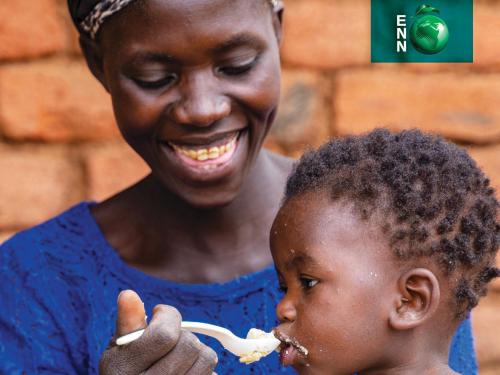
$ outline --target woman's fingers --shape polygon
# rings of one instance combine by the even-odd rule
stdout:
[[[147,375],[159,375],[170,374],[183,375],[187,373],[188,371],[199,358],[204,349],[204,345],[200,342],[198,338],[191,333],[186,331],[182,331],[176,346],[163,358],[159,361],[146,372]],[[200,375],[208,372],[203,373],[199,372]]]
[[[123,375],[134,375],[142,373],[154,365],[169,353],[176,345],[179,339],[181,331],[181,315],[175,308],[165,305],[159,305],[155,307],[151,322],[141,337],[134,341],[123,346],[113,346],[107,349],[102,355],[100,365],[100,373],[104,375],[118,374]],[[128,334],[123,327],[135,327],[129,324],[133,320],[123,319],[123,315],[120,322],[116,324],[121,333]],[[186,361],[190,358],[182,358]]]
[[[202,351],[201,351],[197,360],[193,365],[188,371],[185,375],[217,375],[213,371],[217,364],[218,360],[217,355],[214,350],[209,347],[205,346]]]
[[[146,327],[146,315],[143,303],[138,294],[131,290],[126,290],[121,292],[118,297],[117,304],[118,305],[117,309],[116,334],[115,332],[116,337],[119,337]]]

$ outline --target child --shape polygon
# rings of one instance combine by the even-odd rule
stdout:
[[[395,134],[379,129],[366,135],[330,141],[318,150],[304,155],[288,180],[284,202],[274,222],[271,232],[271,248],[284,295],[277,307],[277,314],[281,323],[275,332],[282,342],[280,358],[284,365],[292,365],[301,374],[455,374],[448,364],[448,356],[453,334],[470,311],[486,293],[487,283],[500,274],[494,263],[499,241],[500,226],[497,220],[498,203],[488,180],[464,151],[438,137],[424,134],[416,130]],[[474,363],[462,364],[467,373],[475,373]]]

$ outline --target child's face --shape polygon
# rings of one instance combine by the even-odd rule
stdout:
[[[276,22],[266,1],[228,0],[149,0],[143,3],[131,5],[105,22],[100,35],[104,76],[102,80],[111,95],[116,118],[124,138],[148,164],[157,180],[180,198],[196,207],[211,207],[229,203],[237,194],[258,153],[275,115],[280,92],[280,66]]]
[[[326,193],[307,193],[290,199],[280,210],[271,230],[271,249],[282,287],[286,290],[286,294],[277,307],[277,314],[281,323],[277,330],[282,337],[291,339],[308,350],[307,356],[292,346],[282,347],[280,358],[284,365],[292,365],[302,374],[348,374],[385,365],[385,358],[381,353],[386,352],[389,341],[389,329],[388,320],[390,308],[395,304],[396,284],[398,272],[387,244],[376,226],[360,220],[347,204],[330,202]]]

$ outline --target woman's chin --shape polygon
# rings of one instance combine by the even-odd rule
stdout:
[[[179,197],[190,206],[197,209],[204,210],[209,210],[214,209],[221,208],[230,204],[233,202],[237,195],[237,193],[221,192],[214,193],[212,194],[205,191],[200,194],[188,194],[184,191]]]

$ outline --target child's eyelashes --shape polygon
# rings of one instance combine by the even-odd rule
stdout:
[[[303,289],[308,290],[312,289],[313,287],[317,285],[319,281],[313,278],[307,277],[302,276],[301,278],[300,276],[300,282]]]
[[[319,280],[309,277],[300,277],[299,279],[299,283],[296,285],[299,286],[304,290],[307,291],[311,289],[319,283]],[[280,283],[279,286],[279,291],[285,295],[288,291],[288,287],[284,283]]]
[[[280,283],[279,286],[279,291],[284,294],[286,294],[288,290],[287,286],[285,285]]]

